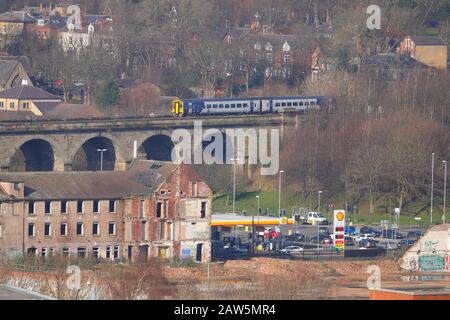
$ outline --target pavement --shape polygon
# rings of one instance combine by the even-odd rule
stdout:
[[[54,300],[53,298],[37,293],[36,293],[20,288],[9,286],[0,285],[0,300]]]

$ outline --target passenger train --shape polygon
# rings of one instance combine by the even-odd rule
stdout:
[[[172,112],[174,116],[179,117],[197,116],[220,115],[253,114],[279,113],[289,111],[299,112],[314,111],[312,110],[321,111],[330,110],[333,104],[333,99],[322,96],[281,96],[277,97],[253,97],[231,98],[221,98],[172,100]]]

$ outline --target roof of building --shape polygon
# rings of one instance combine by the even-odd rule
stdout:
[[[411,40],[417,45],[426,46],[447,46],[447,45],[443,39],[439,36],[427,35],[418,35],[414,36],[410,36]]]
[[[426,65],[412,58],[408,55],[404,55],[393,53],[381,53],[383,54],[378,54],[366,57],[363,59],[362,64],[364,66],[375,66],[379,68],[390,69],[414,69],[418,68],[423,69],[429,68]]]
[[[0,22],[10,22],[25,23],[29,23],[34,22],[37,20],[31,16],[31,15],[24,11],[9,11],[1,14],[0,15]]]
[[[0,56],[0,61],[13,61],[20,62],[24,68],[26,72],[30,75],[32,74],[32,70],[30,62],[27,56]]]
[[[0,92],[0,98],[7,99],[19,99],[42,100],[50,100],[61,101],[61,98],[55,95],[49,93],[39,88],[28,85],[19,85],[12,88]]]
[[[50,108],[44,111],[44,118],[49,119],[58,119],[62,120],[71,119],[77,119],[100,118],[106,116],[95,107],[91,105],[73,104],[61,103],[57,103],[53,108]],[[39,106],[38,107],[42,112],[43,110]]]
[[[9,121],[30,120],[34,120],[38,118],[33,112],[29,111],[19,111],[21,112],[5,110],[0,110],[0,121]]]
[[[0,173],[0,181],[11,181],[15,179],[19,181],[24,181],[25,187],[25,198],[32,200],[92,200],[96,199],[100,200],[117,199],[130,196],[145,196],[150,194],[156,190],[170,175],[179,166],[173,163],[145,160],[136,160],[127,171],[117,172],[118,171],[100,172],[34,172],[12,173]]]
[[[18,63],[17,61],[9,60],[0,60],[0,83],[3,87],[4,86],[8,80],[9,80]]]

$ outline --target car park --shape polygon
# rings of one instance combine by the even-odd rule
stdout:
[[[416,240],[408,239],[402,239],[401,241],[400,239],[399,245],[402,246],[411,246],[415,244],[416,242]]]
[[[376,237],[380,237],[382,234],[382,232],[372,227],[368,226],[364,226],[360,228],[359,233],[362,234],[373,234],[375,238]]]
[[[398,248],[398,244],[396,242],[386,241],[382,241],[384,242],[379,242],[377,245],[377,247],[388,250],[394,250]]]
[[[375,240],[371,239],[361,239],[360,241],[356,242],[356,245],[358,249],[364,249],[375,248],[377,247],[377,243]]]
[[[396,230],[383,230],[382,235],[383,238],[394,239],[401,239],[405,238],[403,234]]]
[[[406,238],[411,239],[418,239],[422,237],[423,235],[424,234],[420,231],[409,231],[407,234]]]
[[[374,240],[375,236],[372,234],[361,234],[359,235],[354,238],[356,243],[357,242],[358,242],[362,240]]]
[[[316,235],[309,238],[309,242],[317,243],[318,242],[318,238],[319,238],[319,242],[323,243],[325,239],[331,240],[330,236],[329,235],[325,235],[321,234],[318,236]]]

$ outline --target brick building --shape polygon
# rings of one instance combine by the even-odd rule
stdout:
[[[210,260],[210,216],[212,191],[190,166],[143,160],[136,160],[125,172],[50,172],[0,173],[0,252],[7,255],[36,254],[42,256],[56,254],[85,256],[89,254],[104,259],[112,260],[124,258],[134,260],[151,256],[158,256],[162,258],[190,258],[204,262]]]

